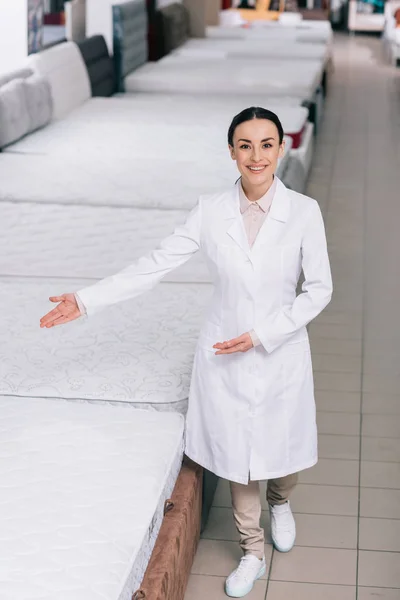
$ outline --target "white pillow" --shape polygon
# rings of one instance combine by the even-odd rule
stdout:
[[[0,87],[0,148],[10,144],[18,140],[29,132],[31,123],[29,114],[27,109],[24,79],[14,79]]]
[[[50,122],[52,118],[53,108],[53,103],[50,84],[46,78],[37,74],[35,74],[23,80],[28,113],[30,118],[30,127],[29,131],[31,132],[44,126]]]

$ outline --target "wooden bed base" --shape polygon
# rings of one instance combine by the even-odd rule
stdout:
[[[132,600],[183,600],[200,535],[202,504],[202,491],[203,469],[185,456],[171,499],[166,501],[163,522],[147,568],[140,589],[134,593]]]

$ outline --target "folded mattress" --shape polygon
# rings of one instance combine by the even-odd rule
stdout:
[[[307,60],[294,62],[285,60],[273,59],[258,60],[254,62],[244,59],[231,61],[218,61],[212,62],[208,60],[178,61],[166,61],[162,63],[148,63],[125,77],[124,83],[126,92],[141,92],[185,94],[217,94],[225,95],[258,94],[265,94],[267,98],[286,96],[291,96],[305,100],[312,100],[318,87],[321,83],[324,71],[324,63],[320,60]]]
[[[171,495],[181,467],[183,452],[183,419],[181,415],[138,410],[128,411],[116,406],[99,406],[56,400],[0,396],[1,438],[5,450],[0,455],[0,558],[0,597],[9,600],[19,598],[26,600],[130,600],[140,585],[163,520],[164,504]]]
[[[0,276],[55,277],[90,279],[96,280],[113,274],[129,265],[135,260],[156,248],[160,241],[172,233],[175,227],[184,223],[188,211],[126,208],[117,209],[113,208],[69,205],[0,202]],[[163,281],[176,283],[182,282],[203,283],[211,281],[211,276],[201,253],[197,253],[189,261],[166,276]]]
[[[48,296],[74,291],[90,283],[62,279],[50,281],[4,279],[1,283],[2,292],[0,301],[3,317],[0,324],[0,337],[7,350],[0,363],[0,395],[70,399],[96,403],[105,401],[133,408],[143,408],[168,412],[186,413],[191,372],[195,347],[203,315],[211,296],[213,285],[161,283],[156,290],[125,303],[111,307],[91,319],[82,318],[67,326],[46,330],[39,329],[39,318],[53,306],[48,300]]]

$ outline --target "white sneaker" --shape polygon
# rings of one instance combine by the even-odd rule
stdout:
[[[265,557],[261,560],[254,555],[248,554],[241,558],[239,565],[228,577],[225,584],[225,591],[227,595],[231,597],[240,598],[246,595],[251,591],[256,580],[257,580],[265,574],[266,568]]]
[[[296,527],[294,518],[290,507],[290,503],[288,502],[281,505],[270,506],[271,534],[273,543],[276,549],[281,552],[289,552],[294,546],[296,535]]]

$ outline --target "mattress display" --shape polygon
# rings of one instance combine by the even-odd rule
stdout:
[[[75,291],[91,283],[63,279],[51,281],[3,279],[1,283],[2,291],[0,302],[3,318],[0,325],[0,336],[7,351],[0,363],[0,394],[13,396],[76,399],[94,402],[107,401],[132,407],[186,413],[194,351],[203,315],[212,294],[213,285],[162,283],[154,290],[133,300],[110,307],[95,317],[79,319],[66,327],[39,329],[39,318],[54,306],[48,300],[49,296]]]
[[[264,94],[268,97],[292,96],[304,100],[313,98],[316,90],[322,81],[324,66],[320,60],[310,60],[293,63],[286,60],[258,60],[253,63],[246,59],[230,61],[221,61],[210,64],[210,60],[177,61],[149,64],[143,66],[128,75],[125,79],[125,92],[140,92],[186,94],[208,94],[211,88],[214,93],[225,95],[258,94]]]
[[[175,227],[184,223],[188,212],[175,210],[170,211],[138,209],[58,205],[48,205],[32,203],[15,203],[0,202],[1,233],[0,238],[0,276],[59,277],[68,278],[99,279],[113,274],[129,265],[136,259],[156,248],[160,241],[172,233]],[[210,273],[200,251],[183,265],[165,276],[164,281],[202,283],[210,281]]]
[[[146,112],[135,112],[135,106],[121,103],[117,98],[111,107],[106,104],[114,99],[103,99],[106,110],[110,110],[110,116],[84,117],[92,112],[83,107],[65,119],[12,146],[0,158],[0,200],[18,202],[42,202],[48,204],[70,204],[99,206],[176,209],[191,209],[201,194],[219,192],[231,187],[238,177],[236,165],[230,157],[227,146],[227,132],[233,113],[225,114],[224,119],[208,118],[205,111],[203,118],[193,119],[193,104],[186,108],[187,121],[192,120],[190,128],[175,106],[174,117],[155,119],[150,103]],[[306,109],[299,107],[288,111],[290,123],[298,129],[304,125]],[[284,182],[284,175],[290,156],[290,142],[288,142],[288,152],[278,166],[277,174]]]
[[[308,117],[308,109],[299,105],[301,100],[294,98],[267,98],[262,95],[251,94],[222,98],[217,95],[209,95],[200,103],[195,95],[184,96],[169,94],[143,94],[133,95],[124,94],[111,98],[93,98],[64,119],[36,133],[7,148],[6,152],[15,153],[60,154],[95,153],[104,156],[107,152],[113,156],[117,152],[131,156],[162,156],[188,159],[210,153],[215,157],[227,158],[227,132],[233,116],[248,106],[263,106],[277,113],[281,120],[285,133],[295,139],[304,127]]]
[[[143,151],[144,157],[138,158],[126,154],[120,155],[111,148],[108,156],[101,155],[94,148],[93,153],[68,155],[40,155],[2,154],[0,158],[0,201],[101,206],[176,209],[188,209],[194,206],[200,194],[219,192],[231,187],[238,176],[235,166],[228,156],[222,157],[217,169],[215,156],[203,155],[194,160],[193,156],[180,159],[169,159],[164,157],[156,163],[149,147],[148,155]]]
[[[324,22],[310,21],[304,21],[300,24],[295,26],[290,26],[279,23],[267,22],[252,23],[252,26],[246,28],[238,26],[234,27],[210,26],[207,29],[207,37],[214,39],[251,39],[282,40],[292,40],[301,43],[301,42],[323,44],[328,44],[332,41],[333,37],[332,29],[329,23],[327,27]]]
[[[302,43],[297,43],[294,41],[278,41],[268,44],[263,40],[198,39],[191,39],[171,54],[162,60],[162,65],[173,58],[182,59],[189,59],[232,60],[244,58],[264,59],[267,58],[271,59],[275,58],[280,59],[298,60],[311,59],[327,62],[330,56],[330,50],[328,46],[322,44]]]
[[[164,503],[171,495],[181,467],[183,452],[183,419],[181,415],[138,410],[127,411],[115,406],[99,406],[55,400],[1,396],[0,401],[3,451],[0,455],[0,549],[2,564],[0,575],[0,597],[9,600],[16,598],[27,600],[130,600],[140,585],[163,520]]]

